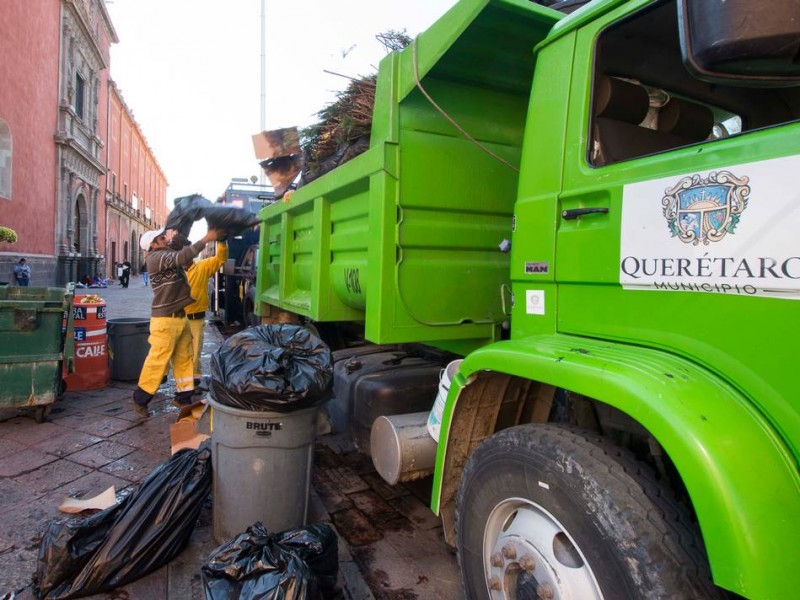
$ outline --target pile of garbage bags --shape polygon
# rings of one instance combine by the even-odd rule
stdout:
[[[210,391],[214,400],[221,404],[245,410],[260,411],[291,412],[320,404],[329,398],[332,383],[333,361],[329,347],[308,329],[299,325],[279,324],[275,325],[262,325],[246,329],[228,338],[211,357],[211,384]]]
[[[151,472],[141,483],[137,489],[118,504],[88,517],[53,521],[47,526],[40,545],[34,583],[36,595],[39,599],[60,600],[80,597],[113,590],[141,578],[168,563],[182,551],[188,543],[212,484],[211,451],[206,443],[197,450],[186,449],[178,452]]]
[[[234,539],[213,551],[202,567],[205,600],[241,600],[257,598],[261,600],[314,600],[330,598],[338,592],[336,585],[338,570],[338,539],[331,526],[326,523],[313,524],[301,529],[272,534],[260,522],[252,525]]]
[[[197,450],[183,449],[150,473],[136,490],[116,505],[88,517],[52,521],[47,527],[40,544],[36,571],[33,578],[35,595],[42,600],[67,600],[111,591],[131,583],[165,566],[186,547],[194,530],[201,510],[211,491],[211,450],[206,442]],[[278,533],[269,533],[262,523],[255,523],[233,539],[214,550],[200,567],[206,600],[326,600],[340,597],[338,585],[338,537],[329,523],[319,523]]]

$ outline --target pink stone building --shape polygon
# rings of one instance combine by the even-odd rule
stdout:
[[[32,286],[62,285],[96,273],[112,275],[114,263],[129,260],[137,272],[141,258],[136,241],[143,230],[162,225],[166,218],[166,178],[110,76],[110,45],[119,42],[103,0],[4,0],[0,16],[0,106],[0,225],[16,230],[19,239],[16,244],[0,243],[0,281],[12,281],[13,263],[24,255],[33,269]]]

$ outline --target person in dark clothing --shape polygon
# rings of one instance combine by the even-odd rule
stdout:
[[[148,405],[172,362],[176,385],[176,394],[172,403],[181,408],[191,404],[194,391],[192,336],[184,308],[193,302],[184,269],[189,266],[205,247],[207,242],[218,238],[218,230],[210,229],[204,238],[179,250],[169,248],[165,229],[145,232],[141,237],[140,247],[147,252],[146,262],[153,292],[149,339],[150,349],[141,370],[137,386],[132,399],[135,412],[144,419],[149,416]]]
[[[121,283],[123,288],[127,288],[129,284],[130,274],[132,266],[129,261],[125,260],[122,264],[122,274],[123,272]]]

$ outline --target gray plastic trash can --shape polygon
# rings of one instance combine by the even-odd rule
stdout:
[[[248,411],[224,405],[209,399],[212,408],[213,534],[217,544],[228,541],[259,520],[273,533],[305,526],[307,522],[311,473],[318,407],[313,407],[286,413],[267,411]]]
[[[150,348],[148,340],[149,334],[149,319],[135,318],[117,318],[107,320],[108,348],[111,376],[112,380],[127,381],[138,380],[142,366]]]

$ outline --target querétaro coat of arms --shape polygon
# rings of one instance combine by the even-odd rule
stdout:
[[[739,178],[727,171],[710,172],[705,180],[696,174],[682,178],[675,186],[665,190],[665,195],[662,200],[663,212],[673,237],[678,237],[681,241],[695,245],[719,241],[729,233],[733,233],[747,204],[750,190],[748,177]]]

